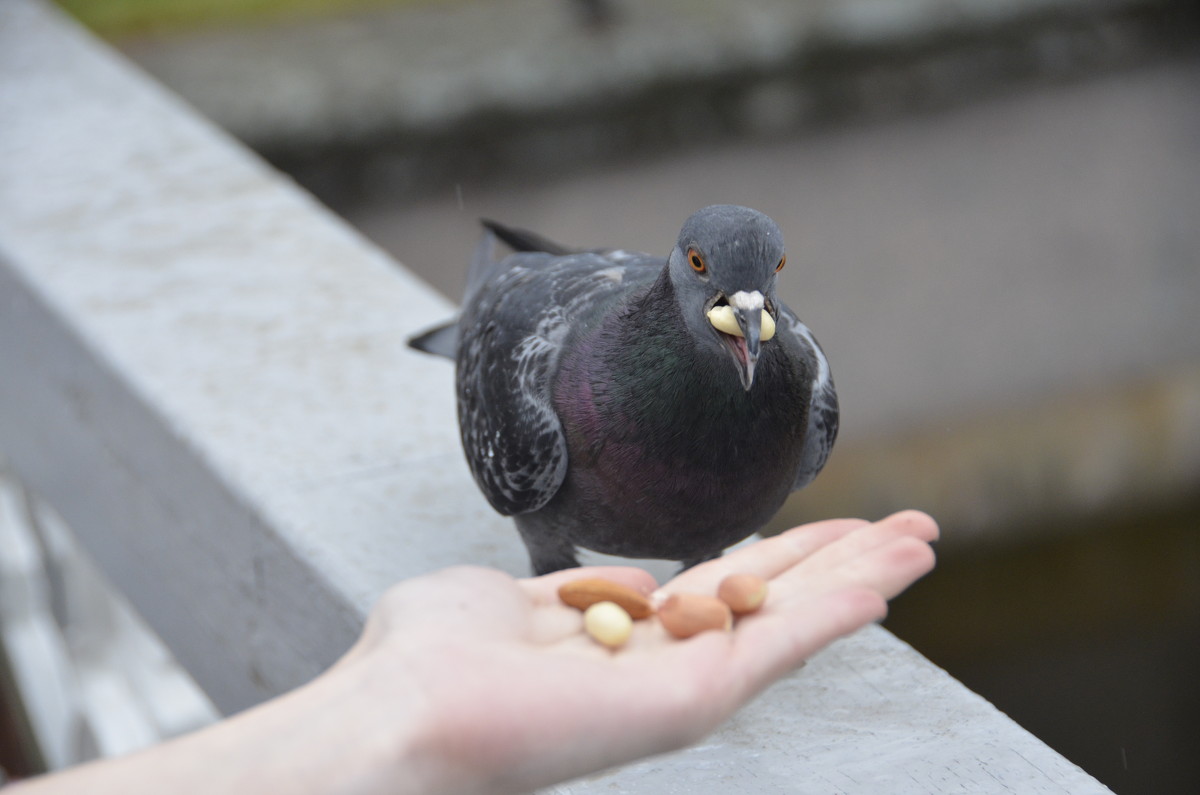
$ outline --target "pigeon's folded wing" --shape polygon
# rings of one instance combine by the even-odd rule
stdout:
[[[458,379],[459,418],[464,450],[477,483],[495,509],[505,515],[527,513],[543,507],[555,494],[567,473],[567,444],[552,400],[552,387],[561,353],[583,318],[601,315],[605,308],[623,299],[632,285],[648,283],[656,271],[649,258],[581,253],[563,257],[540,253],[517,254],[496,264],[473,293],[459,322]]]
[[[780,339],[791,348],[811,372],[812,388],[804,447],[792,490],[798,490],[812,481],[826,464],[837,436],[839,424],[839,409],[837,395],[825,354],[810,331],[787,306],[779,304]]]

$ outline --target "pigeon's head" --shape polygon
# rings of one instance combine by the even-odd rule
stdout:
[[[775,294],[776,275],[786,262],[782,233],[774,221],[756,210],[733,205],[716,205],[699,210],[685,222],[669,260],[670,278],[686,323],[698,345],[731,357],[745,391],[751,389],[762,345],[771,343],[778,315]]]

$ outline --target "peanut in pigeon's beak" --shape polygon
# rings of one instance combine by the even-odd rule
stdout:
[[[709,310],[707,316],[711,324],[718,330],[733,336],[743,336],[743,332],[733,308],[727,305],[719,305]],[[763,309],[761,313],[760,324],[760,341],[765,342],[774,337],[776,329],[776,324],[773,318],[767,310]]]

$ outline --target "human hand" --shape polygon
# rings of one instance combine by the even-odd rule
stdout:
[[[661,589],[712,594],[722,577],[735,572],[753,573],[770,580],[770,595],[760,612],[739,619],[732,632],[710,631],[684,641],[669,637],[655,619],[637,622],[629,644],[613,652],[583,634],[581,613],[558,602],[558,585],[578,577],[601,576],[644,590],[655,587],[652,577],[639,569],[616,567],[574,569],[520,581],[494,570],[462,567],[409,580],[394,587],[379,601],[360,640],[332,671],[358,671],[358,695],[373,713],[366,721],[385,730],[403,712],[405,753],[397,759],[396,780],[414,783],[413,770],[420,773],[421,790],[489,793],[526,791],[642,757],[682,747],[701,739],[751,697],[835,639],[885,615],[886,602],[932,568],[937,525],[925,514],[908,510],[872,524],[856,520],[832,520],[802,526],[683,572]]]

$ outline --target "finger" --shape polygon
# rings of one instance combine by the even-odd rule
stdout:
[[[698,566],[682,573],[663,586],[662,592],[689,591],[699,593],[713,593],[723,578],[735,573],[748,573],[767,579],[772,579],[826,546],[852,532],[868,525],[867,521],[856,519],[838,519],[818,522],[801,526],[776,536],[760,541]]]
[[[880,521],[889,524],[901,532],[931,543],[937,541],[940,536],[940,530],[935,520],[925,512],[912,509],[908,509],[891,514]]]
[[[871,546],[860,548],[854,556],[840,556],[836,562],[814,558],[773,581],[764,610],[786,610],[792,605],[805,602],[848,588],[868,588],[887,600],[894,597],[933,568],[935,560],[933,550],[927,542],[918,538],[894,533]],[[862,539],[845,538],[846,545]]]
[[[862,526],[816,551],[803,562],[804,569],[831,570],[844,563],[853,559],[878,546],[889,543],[899,537],[912,537],[923,542],[934,541],[938,535],[937,524],[927,515],[917,511],[903,511],[889,516],[872,524]]]
[[[929,544],[922,540],[907,535],[877,548],[849,564],[843,576],[852,584],[871,588],[889,601],[933,569],[935,564],[935,555]]]

